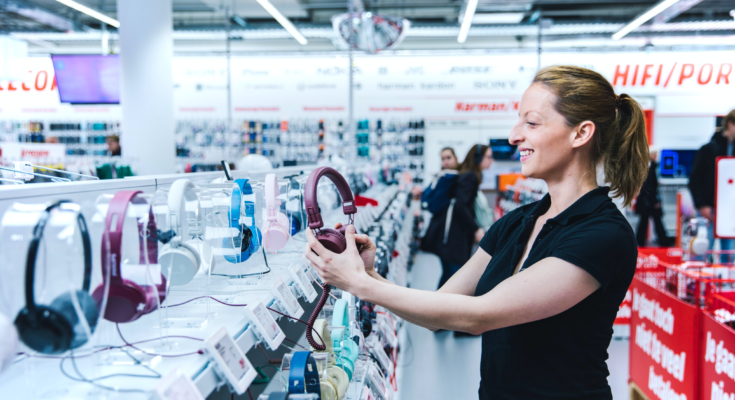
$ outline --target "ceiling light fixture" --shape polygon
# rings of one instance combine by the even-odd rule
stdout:
[[[309,42],[307,40],[298,30],[291,22],[291,21],[284,16],[267,0],[256,0],[274,19],[281,24],[283,28],[287,30],[301,45],[305,45]]]
[[[625,36],[643,24],[681,0],[664,0],[657,4],[647,11],[629,23],[619,31],[612,35],[612,40],[618,40]]]
[[[524,19],[525,13],[520,12],[518,13],[476,13],[473,18],[472,21],[473,24],[518,24]]]
[[[116,28],[120,28],[120,22],[99,12],[72,0],[55,0],[58,2],[76,10],[103,22]]]
[[[457,40],[459,43],[463,43],[466,41],[478,3],[478,0],[468,0],[463,20],[462,21],[459,34]]]

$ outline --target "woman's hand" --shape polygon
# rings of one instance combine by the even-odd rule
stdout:
[[[332,285],[349,292],[359,297],[360,289],[366,280],[370,279],[365,270],[365,265],[357,249],[354,226],[348,224],[345,235],[347,246],[346,250],[340,254],[333,253],[325,248],[316,238],[311,230],[306,231],[307,240],[306,251],[306,257],[326,284]]]
[[[362,234],[355,234],[355,240],[360,256],[363,261],[365,267],[365,271],[370,275],[374,272],[374,264],[376,251],[377,247],[370,239],[368,235]],[[338,229],[343,225],[340,223],[335,224],[335,229]]]

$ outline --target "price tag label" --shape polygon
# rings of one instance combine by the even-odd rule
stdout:
[[[279,303],[283,305],[289,315],[294,318],[299,318],[304,312],[298,301],[284,281],[283,279],[279,279],[271,286],[270,291]]]
[[[259,333],[260,337],[264,340],[270,349],[274,350],[278,348],[285,338],[285,335],[275,320],[261,300],[260,299],[248,305],[245,309],[246,314]]]
[[[159,400],[204,400],[203,396],[190,378],[177,369],[174,369],[160,380],[155,390]]]
[[[205,341],[205,349],[214,362],[216,371],[222,375],[238,394],[244,394],[247,389],[254,379],[257,373],[243,352],[226,329],[224,326]]]
[[[301,264],[296,263],[292,265],[289,269],[290,274],[295,283],[301,290],[304,294],[307,301],[312,302],[317,298],[317,293],[312,284],[311,280],[304,270]]]
[[[385,316],[378,314],[378,323],[384,336],[391,347],[396,348],[398,344],[398,339],[395,332]]]
[[[376,336],[369,336],[369,340],[370,338],[368,345],[370,352],[377,358],[380,363],[382,367],[387,372],[388,376],[393,374],[393,364],[388,356],[385,352],[382,345],[379,341]]]

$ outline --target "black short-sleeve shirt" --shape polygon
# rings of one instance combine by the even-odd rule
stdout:
[[[618,310],[635,273],[637,253],[636,241],[631,226],[608,196],[609,188],[601,187],[586,194],[557,216],[547,221],[539,233],[521,269],[538,268],[534,264],[547,257],[556,257],[582,268],[594,277],[601,285],[599,289],[579,303],[558,315],[538,321],[485,332],[482,336],[482,345],[480,399],[547,399],[590,400],[613,399],[607,380],[607,350],[613,333],[612,326]],[[492,257],[476,288],[475,296],[483,296],[504,280],[510,277],[521,259],[537,218],[550,208],[551,197],[547,194],[542,200],[519,208],[500,219],[492,226],[480,243],[480,247]]]

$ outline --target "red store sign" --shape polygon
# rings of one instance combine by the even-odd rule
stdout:
[[[630,377],[644,392],[650,399],[673,400],[689,400],[698,399],[697,390],[699,352],[697,319],[700,311],[693,306],[663,292],[659,291],[635,278],[630,289],[632,293],[632,309],[630,335]]]

